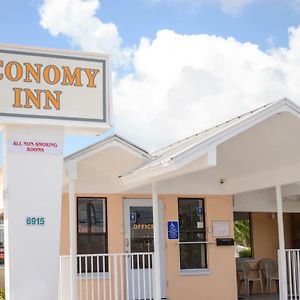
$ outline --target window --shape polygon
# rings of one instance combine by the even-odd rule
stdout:
[[[179,223],[180,253],[180,265],[181,269],[200,269],[207,268],[206,249],[206,244],[201,242],[206,242],[205,227],[204,203],[204,199],[178,198]]]
[[[252,245],[251,224],[251,214],[248,212],[234,212],[234,233],[235,243],[236,257],[243,258],[250,258],[253,256],[252,249]]]
[[[77,198],[78,202],[77,209],[77,248],[78,254],[103,254],[108,252],[107,241],[107,229],[106,198],[83,198],[79,197],[81,198]],[[93,259],[93,269],[96,273],[97,267],[97,259],[95,256]],[[81,271],[84,272],[85,264],[84,260],[82,260],[81,265]],[[104,270],[103,269],[102,259],[99,259],[100,267],[100,271]],[[91,263],[88,260],[87,264],[90,272]],[[107,265],[106,268],[107,271]]]

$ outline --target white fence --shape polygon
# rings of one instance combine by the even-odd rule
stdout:
[[[300,250],[298,249],[288,249],[287,251],[286,249],[287,270],[287,277],[288,293],[288,297],[292,299],[299,299],[300,297]]]
[[[120,254],[79,255],[77,255],[77,300],[141,300],[152,299],[154,294],[153,291],[154,284],[153,275],[153,253],[124,253]],[[60,277],[59,300],[70,300],[70,260],[69,256],[62,256],[60,260]]]
[[[70,300],[70,257],[68,256],[61,256],[60,259],[60,263],[59,290],[59,295],[58,299],[61,300]]]

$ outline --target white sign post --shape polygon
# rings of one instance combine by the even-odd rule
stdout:
[[[4,135],[3,141],[4,153],[3,167],[4,175],[5,259],[6,300],[55,300],[58,296],[61,203],[63,166],[63,145],[65,132],[72,132],[92,134],[99,133],[110,128],[110,90],[109,61],[107,56],[83,53],[0,46],[0,122]]]

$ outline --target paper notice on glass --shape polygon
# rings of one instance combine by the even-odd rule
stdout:
[[[204,227],[204,222],[197,222],[197,228],[199,229],[203,229]]]

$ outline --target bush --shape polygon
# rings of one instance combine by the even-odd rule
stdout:
[[[5,292],[4,288],[0,288],[0,300],[5,300]]]
[[[246,248],[238,252],[239,256],[239,258],[247,258],[251,257],[252,253],[251,254],[251,250],[250,248]],[[1,297],[0,299],[1,300]]]

